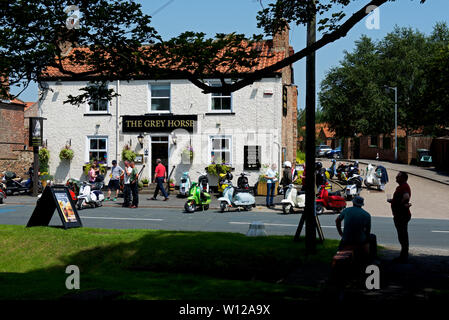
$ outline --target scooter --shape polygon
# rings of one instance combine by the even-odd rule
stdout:
[[[102,202],[105,198],[103,193],[101,190],[105,184],[102,182],[100,182],[93,184],[84,181],[80,187],[77,204],[77,208],[80,210],[89,207],[93,208],[102,206]]]
[[[342,197],[340,191],[332,192],[328,192],[324,185],[321,185],[318,191],[318,195],[316,201],[316,214],[319,215],[323,213],[325,209],[335,211],[333,212],[338,213],[343,210],[346,206],[346,202],[344,197]]]
[[[179,196],[183,197],[187,197],[189,193],[189,191],[191,187],[191,182],[190,177],[188,172],[184,172],[181,178],[181,181],[179,189]]]
[[[352,177],[348,179],[347,183],[348,183],[345,189],[345,198],[348,200],[352,200],[355,196],[359,196],[362,189],[362,185],[363,179],[360,175],[353,175]]]
[[[198,179],[198,183],[203,192],[205,192],[209,193],[209,185],[208,180],[207,173],[203,172],[196,172],[200,174],[199,178]]]
[[[227,172],[225,173],[221,173],[219,174],[218,189],[218,193],[222,195],[225,189],[229,185],[233,178],[233,176],[231,172]]]
[[[231,182],[229,182],[229,185],[225,188],[223,192],[223,196],[218,199],[220,203],[220,212],[225,212],[223,211],[228,210],[231,208],[236,208],[240,211],[241,207],[245,210],[250,211],[255,205],[255,198],[248,190],[242,189],[235,189]]]
[[[6,171],[5,173],[4,171],[4,176],[2,181],[5,186],[5,191],[7,195],[12,195],[17,192],[18,193],[29,193],[32,187],[32,183],[30,184],[25,181],[21,181],[23,180],[21,178],[17,178],[15,173],[10,171]]]
[[[336,160],[334,159],[333,159],[330,161],[332,162],[331,166],[327,169],[326,170],[326,177],[327,179],[331,179],[335,176],[337,176],[336,164]]]
[[[0,181],[0,204],[3,204],[4,200],[5,199],[7,198],[6,194],[4,190],[5,189],[3,184]]]
[[[211,197],[209,193],[205,192],[203,192],[197,182],[192,182],[192,185],[189,191],[189,196],[186,202],[184,207],[186,212],[191,213],[195,212],[198,209],[204,210],[208,210],[209,209],[209,205],[211,201]]]
[[[368,189],[374,187],[378,189],[378,190],[382,190],[384,189],[384,185],[382,182],[381,177],[382,179],[382,174],[381,170],[376,170],[372,164],[368,164],[366,171],[366,173],[364,183]]]
[[[284,215],[285,214],[289,214],[294,213],[294,208],[305,208],[305,193],[304,191],[300,191],[298,192],[295,185],[294,184],[290,184],[286,192],[286,197],[281,202]]]

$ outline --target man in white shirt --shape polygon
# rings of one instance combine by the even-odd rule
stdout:
[[[124,180],[124,200],[123,207],[128,207],[130,206],[131,194],[130,177],[132,172],[132,168],[130,166],[128,161],[125,161]]]
[[[272,164],[271,168],[268,168],[264,177],[267,181],[267,189],[266,204],[269,209],[271,207],[269,206],[274,206],[273,201],[274,195],[274,191],[276,184],[277,179],[276,176],[276,164]]]

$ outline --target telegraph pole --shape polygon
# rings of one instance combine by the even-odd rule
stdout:
[[[305,241],[307,254],[308,253],[314,254],[316,250],[316,233],[315,204],[315,110],[316,100],[315,96],[316,92],[316,86],[315,67],[316,63],[315,56],[315,51],[306,57],[306,146],[306,181],[305,185],[306,199],[306,205],[303,214],[305,217]],[[312,19],[308,24],[307,29],[307,46],[309,46],[315,42],[316,42],[316,15],[314,15]],[[295,236],[295,241],[299,240],[300,231],[302,227],[300,223]],[[313,6],[316,2],[313,0]]]

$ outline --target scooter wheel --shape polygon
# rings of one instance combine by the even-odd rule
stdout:
[[[3,198],[0,198],[0,204],[3,204]]]
[[[220,212],[224,212],[225,211],[227,207],[227,203],[224,201],[223,200],[220,204]]]
[[[252,206],[250,205],[244,207],[246,211],[251,211],[252,210]]]
[[[283,204],[282,208],[283,210],[283,214],[289,214],[293,213],[293,208],[291,204]]]
[[[203,210],[209,210],[209,205],[204,205],[203,208]]]
[[[184,209],[185,207],[186,212],[191,213],[195,212],[196,208],[196,205],[194,201],[187,201],[185,204]]]
[[[324,209],[322,205],[323,204],[318,204],[317,202],[316,207],[316,214],[319,215],[320,215],[324,213]]]

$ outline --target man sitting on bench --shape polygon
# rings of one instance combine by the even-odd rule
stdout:
[[[369,213],[361,208],[364,204],[364,199],[357,195],[353,200],[353,206],[343,210],[336,220],[336,227],[342,239],[340,243],[339,250],[352,250],[354,253],[354,258],[360,262],[366,262],[374,260],[377,254],[377,246],[376,235],[370,234],[371,228],[371,217]],[[344,219],[344,232],[341,228],[341,223]]]

